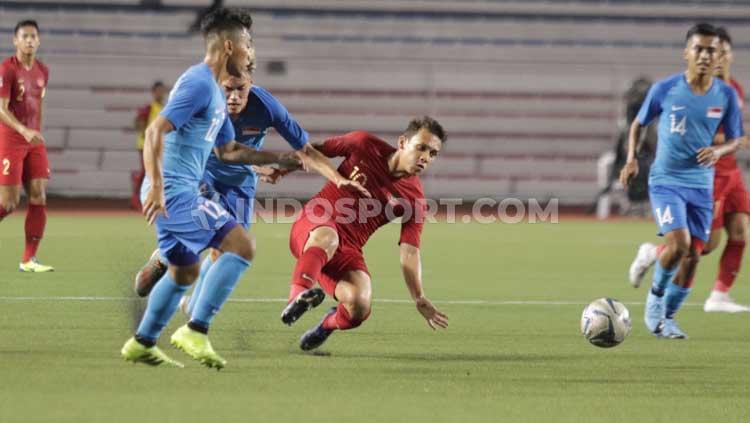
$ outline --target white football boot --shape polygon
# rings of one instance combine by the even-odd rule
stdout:
[[[631,264],[629,270],[629,281],[634,288],[638,288],[640,285],[648,270],[653,266],[657,259],[657,246],[648,242],[640,245],[635,258]]]
[[[704,304],[704,312],[723,312],[727,313],[750,312],[750,307],[736,303],[735,300],[730,297],[728,293],[713,290]]]

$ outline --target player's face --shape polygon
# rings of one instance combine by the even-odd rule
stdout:
[[[685,56],[688,66],[688,70],[700,76],[713,74],[716,63],[719,53],[720,46],[719,38],[715,36],[706,36],[695,34],[688,42],[685,51]]]
[[[229,77],[223,81],[222,85],[227,99],[227,109],[229,114],[235,115],[240,113],[246,107],[250,90],[252,86],[252,82],[250,78],[246,77],[241,78],[233,77]]]
[[[228,61],[227,62],[227,73],[232,76],[237,77],[242,77],[244,72],[252,68],[254,63],[255,57],[250,34],[247,29],[243,29],[239,34],[232,42],[232,46]]]
[[[161,103],[163,104],[168,94],[168,90],[166,86],[161,86],[161,85],[153,89],[153,97],[156,102]]]
[[[723,78],[725,75],[726,69],[730,66],[733,61],[733,54],[731,44],[725,41],[720,43],[719,55],[716,64],[714,75]]]
[[[429,166],[437,157],[442,147],[442,143],[440,139],[426,129],[423,128],[409,139],[404,136],[399,138],[399,148],[401,151],[401,162],[402,170],[411,175],[417,175],[425,171]]]
[[[20,28],[16,34],[15,34],[13,43],[17,50],[18,51],[25,55],[35,55],[40,45],[40,40],[38,32],[34,26],[25,26]]]

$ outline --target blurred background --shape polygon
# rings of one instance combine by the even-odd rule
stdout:
[[[161,80],[169,88],[185,68],[203,59],[201,35],[189,31],[203,11],[214,5],[248,7],[253,13],[258,65],[255,81],[278,97],[315,140],[361,128],[394,143],[411,116],[430,114],[443,124],[451,137],[444,154],[423,179],[428,196],[473,199],[480,197],[534,199],[544,202],[557,197],[561,206],[594,212],[598,199],[601,218],[611,210],[633,212],[630,200],[637,203],[645,198],[608,190],[612,166],[617,160],[617,146],[630,109],[641,99],[650,82],[683,70],[684,35],[690,25],[702,20],[727,26],[734,40],[734,77],[750,85],[750,1],[619,1],[359,0],[226,0],[129,0],[58,2],[28,0],[0,2],[0,51],[4,57],[15,53],[11,41],[15,22],[31,17],[40,23],[42,42],[39,57],[50,67],[51,77],[46,99],[45,129],[52,168],[50,197],[112,199],[117,206],[126,208],[140,164],[136,148],[137,117],[152,100],[152,84]],[[305,198],[316,192],[323,182],[316,176],[297,173],[276,186],[261,185],[259,197],[286,196]],[[286,143],[272,132],[265,145],[272,150],[286,150]],[[748,155],[741,153],[741,165],[747,169]]]

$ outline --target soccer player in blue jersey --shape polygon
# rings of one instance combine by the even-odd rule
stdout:
[[[658,140],[656,157],[649,176],[649,193],[654,216],[666,246],[656,262],[652,286],[647,296],[644,320],[648,330],[657,336],[674,339],[688,338],[674,320],[675,314],[691,291],[690,283],[703,247],[710,234],[712,218],[714,165],[723,156],[736,150],[743,135],[741,112],[737,96],[732,87],[712,75],[718,55],[720,41],[716,29],[707,23],[694,25],[687,33],[684,57],[687,63],[687,71],[669,77],[654,84],[630,128],[627,161],[620,174],[620,180],[626,187],[638,171],[635,152],[642,128],[658,117]],[[720,145],[711,145],[719,125],[723,125],[727,142]]]

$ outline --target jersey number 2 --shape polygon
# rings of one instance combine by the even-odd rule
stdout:
[[[9,171],[11,163],[9,159],[5,158],[2,161],[2,175],[4,176],[8,176],[10,173],[10,171]]]

